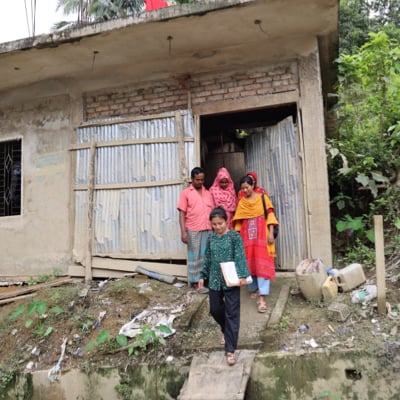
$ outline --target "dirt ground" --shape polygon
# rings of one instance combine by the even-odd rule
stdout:
[[[16,369],[29,371],[52,369],[60,360],[64,338],[66,342],[65,352],[60,365],[63,371],[73,368],[90,369],[107,366],[125,366],[141,361],[164,361],[169,357],[191,357],[195,351],[222,349],[216,338],[220,338],[219,329],[208,313],[208,296],[198,294],[185,286],[177,287],[156,280],[130,277],[118,280],[94,281],[87,291],[82,280],[56,287],[50,287],[36,291],[34,296],[0,306],[0,378],[10,371]],[[284,284],[290,284],[290,294],[279,324],[273,327],[268,327],[262,335],[264,340],[264,351],[289,351],[300,355],[313,350],[315,345],[328,351],[355,349],[365,350],[381,356],[400,370],[398,321],[396,312],[400,303],[399,282],[387,283],[387,300],[392,307],[391,315],[378,315],[375,301],[365,305],[351,303],[351,293],[341,293],[334,301],[347,305],[350,314],[345,321],[336,320],[329,311],[330,302],[307,302],[298,289],[295,278],[279,278],[271,287],[277,292],[275,298],[279,296],[279,288]],[[122,326],[144,310],[151,310],[164,321],[168,320],[175,333],[165,338],[159,337],[152,341],[146,334],[146,326],[141,325],[141,335],[120,344],[116,339]],[[150,318],[144,321],[150,325],[157,320]],[[0,294],[9,289],[0,287]],[[269,313],[273,308],[273,301],[269,306]]]

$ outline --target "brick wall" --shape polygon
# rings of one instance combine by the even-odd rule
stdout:
[[[173,80],[149,83],[145,86],[139,87],[135,86],[87,94],[84,98],[84,114],[86,120],[119,116],[125,116],[155,114],[163,112],[189,108],[188,91],[190,91],[190,100],[192,106],[204,103],[220,102],[228,100],[234,100],[294,90],[298,88],[298,78],[296,62],[283,65],[279,65],[257,70],[202,76],[181,76]]]

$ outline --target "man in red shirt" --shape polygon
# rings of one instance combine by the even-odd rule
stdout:
[[[203,258],[208,237],[212,230],[211,224],[209,218],[210,213],[214,207],[214,201],[211,194],[204,186],[205,173],[203,169],[199,167],[195,167],[191,172],[191,184],[188,188],[184,189],[180,196],[177,208],[179,212],[179,221],[181,232],[181,239],[183,243],[187,244],[188,285],[197,289],[197,284],[200,278],[200,273],[202,269]],[[203,288],[200,293],[208,293],[207,289]]]

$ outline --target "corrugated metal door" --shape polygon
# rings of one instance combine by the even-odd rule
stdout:
[[[266,189],[275,207],[276,214],[280,223],[280,229],[277,241],[278,263],[279,268],[287,270],[294,270],[301,260],[306,258],[307,251],[305,217],[303,190],[302,168],[300,154],[299,139],[291,116],[276,125],[269,127],[254,129],[246,144],[245,158],[246,162],[246,170],[257,172],[259,179],[259,185]]]
[[[91,244],[92,256],[108,256],[117,258],[178,260],[186,258],[186,248],[181,242],[178,215],[176,208],[179,196],[190,171],[195,165],[195,134],[193,118],[190,110],[186,110],[151,117],[98,122],[83,125],[77,129],[77,144],[72,147],[75,152],[75,222],[74,251],[75,261],[82,262]]]

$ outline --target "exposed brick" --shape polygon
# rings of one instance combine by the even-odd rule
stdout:
[[[162,93],[166,91],[167,91],[167,87],[163,86],[164,87],[157,87],[153,89],[154,93]]]
[[[215,82],[215,80],[204,80],[206,81],[202,81],[200,82],[201,86],[209,86],[214,84]]]
[[[245,80],[241,80],[240,79],[239,84],[244,86],[253,84],[256,81],[253,79],[243,79]]]
[[[258,90],[255,92],[259,95],[263,95],[272,93],[272,89],[270,88],[263,88]]]
[[[236,98],[236,94],[232,93],[227,93],[229,94],[224,94],[223,98],[226,100],[232,100]]]
[[[219,89],[217,90],[213,90],[211,91],[212,95],[222,94],[227,93],[227,89]]]
[[[209,96],[208,99],[210,101],[216,101],[221,100],[223,99],[223,95],[216,95],[212,96]]]
[[[272,86],[273,88],[280,87],[287,84],[287,81],[285,82],[278,80],[280,81],[276,81],[272,82]]]
[[[256,82],[259,83],[273,82],[272,81],[272,77],[267,76],[263,78],[257,78]]]
[[[257,72],[255,73],[251,73],[247,76],[250,78],[257,78],[255,79],[259,78],[267,76],[266,75],[266,73],[264,72]]]
[[[95,108],[96,112],[103,112],[109,110],[109,106],[99,106]]]
[[[241,92],[240,95],[241,97],[245,97],[252,96],[256,95],[256,91],[252,90],[246,91],[248,90],[245,90]]]
[[[193,104],[199,104],[204,103],[208,100],[207,99],[206,97],[196,97],[196,98],[192,100]]]
[[[229,93],[233,93],[242,91],[244,89],[241,87],[232,87],[234,88],[229,88],[228,91]]]

